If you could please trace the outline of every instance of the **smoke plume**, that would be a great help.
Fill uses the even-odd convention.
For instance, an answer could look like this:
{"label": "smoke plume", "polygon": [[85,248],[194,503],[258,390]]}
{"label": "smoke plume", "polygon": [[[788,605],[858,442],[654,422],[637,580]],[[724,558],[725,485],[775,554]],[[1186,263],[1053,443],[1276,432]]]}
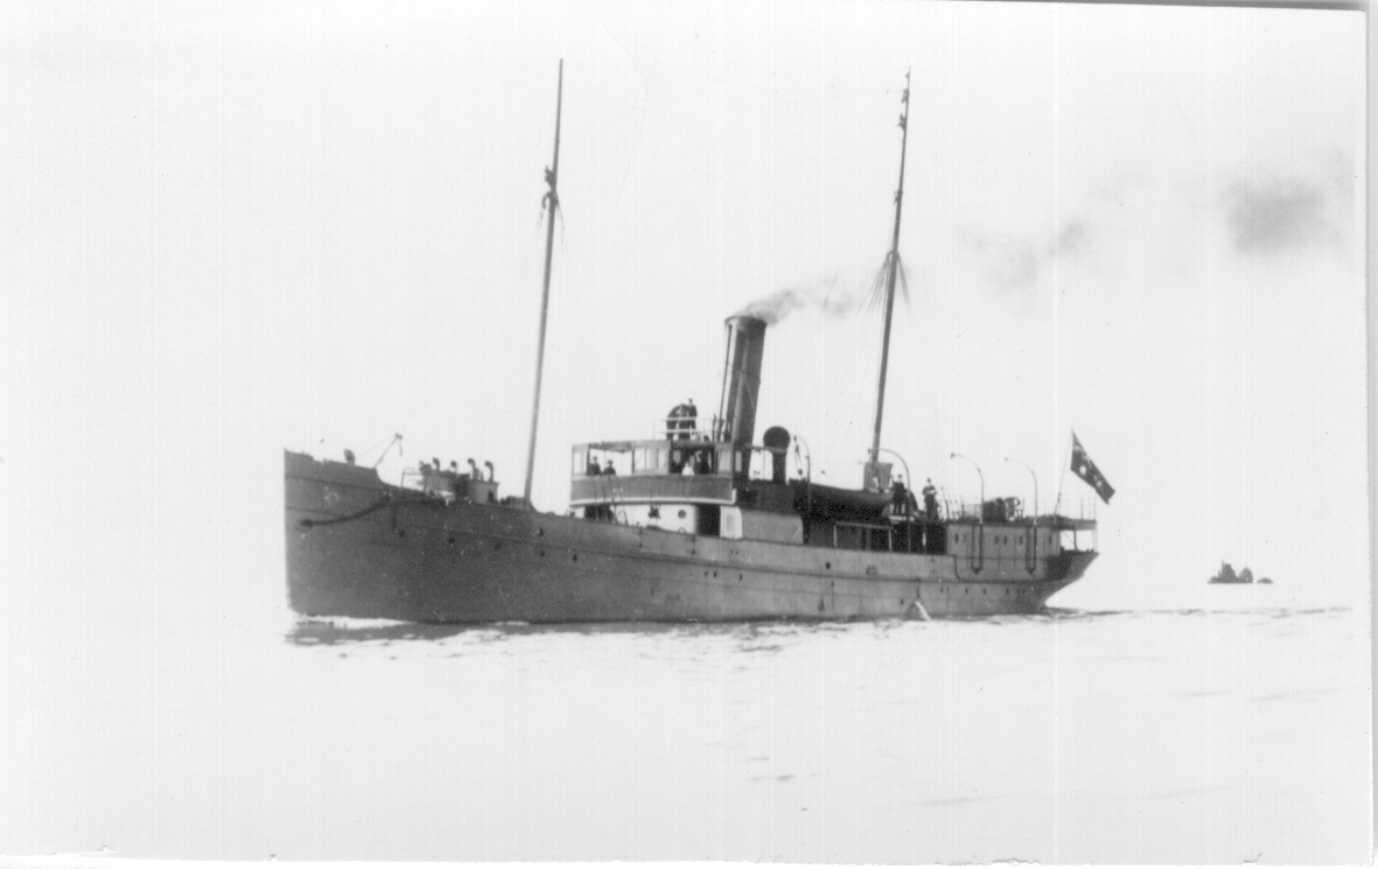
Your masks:
{"label": "smoke plume", "polygon": [[1052,237],[1042,241],[1029,238],[990,235],[972,230],[959,230],[961,244],[984,260],[990,280],[998,292],[1010,293],[1034,286],[1045,269],[1059,259],[1066,261],[1084,256],[1091,249],[1094,236],[1090,220],[1082,215],[1065,221]]}
{"label": "smoke plume", "polygon": [[1354,174],[1351,161],[1337,149],[1312,162],[1311,166],[1287,172],[1254,172],[1238,177],[1226,185],[1223,191],[1225,217],[1235,251],[1244,255],[1270,254],[1344,242],[1348,226],[1353,222],[1352,205]]}
{"label": "smoke plume", "polygon": [[845,286],[835,275],[813,285],[784,288],[749,303],[733,315],[748,316],[762,320],[768,325],[775,325],[799,310],[814,310],[830,318],[842,317],[857,311],[865,301],[857,287]]}

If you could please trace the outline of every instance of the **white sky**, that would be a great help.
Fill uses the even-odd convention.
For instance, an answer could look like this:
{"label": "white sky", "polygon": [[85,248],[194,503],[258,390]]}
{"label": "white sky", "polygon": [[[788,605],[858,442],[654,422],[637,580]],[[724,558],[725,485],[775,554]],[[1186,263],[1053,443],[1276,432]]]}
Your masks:
{"label": "white sky", "polygon": [[[1049,506],[1074,428],[1119,493],[1103,519],[1100,601],[1153,603],[1156,583],[1198,585],[1225,557],[1321,597],[1362,601],[1366,582],[1363,280],[1363,17],[1357,13],[939,3],[733,4],[291,4],[7,4],[0,13],[0,271],[5,414],[0,415],[0,482],[13,564],[51,583],[22,600],[38,609],[76,600],[116,617],[154,594],[173,607],[234,573],[265,594],[281,594],[281,448],[364,451],[404,432],[407,458],[493,459],[506,493],[521,492],[540,280],[542,167],[550,160],[556,58],[566,58],[565,146],[536,499],[543,509],[563,509],[572,441],[647,435],[658,415],[691,395],[706,414],[717,405],[723,316],[781,287],[865,291],[888,246],[903,72],[913,66],[913,101],[903,251],[913,299],[897,307],[885,443],[951,493],[976,494],[970,469],[946,460],[956,450],[982,463],[989,493],[1029,494],[1028,474],[1003,456],[1035,464]],[[869,432],[880,322],[874,313],[841,320],[803,311],[768,332],[759,429],[776,422],[805,437],[828,480],[855,485]],[[93,563],[120,579],[108,598],[78,592]]]}
{"label": "white sky", "polygon": [[[571,442],[647,435],[665,410],[692,395],[706,415],[717,405],[724,316],[784,287],[836,300],[866,290],[888,247],[903,70],[914,69],[904,252],[913,298],[897,306],[885,442],[952,495],[975,496],[972,470],[947,458],[955,450],[981,462],[990,494],[1030,495],[1028,475],[1005,455],[1036,466],[1046,509],[1063,477],[1071,499],[1091,493],[1062,473],[1073,427],[1119,493],[1101,516],[1103,558],[1055,604],[1100,608],[1230,606],[1203,582],[1222,557],[1279,581],[1238,602],[1367,603],[1364,263],[1364,18],[1358,13],[936,2],[643,4],[73,3],[0,3],[0,615],[0,698],[18,698],[0,729],[0,778],[18,836],[82,848],[148,842],[205,853],[318,837],[394,792],[393,833],[453,815],[450,794],[414,810],[413,778],[379,775],[380,744],[428,772],[509,723],[511,747],[545,727],[568,739],[535,778],[500,750],[485,755],[505,794],[569,795],[546,778],[606,758],[564,747],[611,734],[587,721],[635,723],[613,766],[662,790],[652,758],[684,763],[647,709],[682,729],[703,723],[632,691],[611,707],[573,673],[639,673],[616,634],[584,638],[560,661],[424,657],[318,666],[281,638],[290,621],[283,572],[282,448],[368,453],[402,431],[406,458],[493,459],[506,493],[521,492],[540,284],[542,168],[550,161],[556,58],[566,58],[565,143],[536,500],[542,509],[564,509]],[[880,325],[876,313],[838,318],[804,310],[768,331],[758,431],[779,423],[804,437],[825,480],[856,485],[870,427]],[[1016,639],[1023,665],[1051,653],[1053,686],[1026,710],[1068,724],[1060,757],[1076,765],[1084,734],[1113,734],[1128,705],[1076,700],[1103,691],[1100,649],[1076,657],[1072,629]],[[1285,663],[1186,621],[1163,642],[1198,642],[1204,666],[1182,678],[1286,686],[1294,675],[1353,673],[1356,659],[1333,654],[1345,628],[1312,638]],[[745,712],[775,718],[774,691],[807,699],[827,686],[809,657],[806,691],[772,665]],[[1262,729],[1211,756],[1209,739],[1190,738],[1167,769],[1202,751],[1217,770],[1285,732]],[[1352,764],[1339,715],[1293,749]],[[548,715],[527,702],[565,681],[577,702]],[[999,673],[990,702],[1022,708]],[[1126,757],[1130,769],[1152,762],[1150,738]],[[976,702],[954,721],[1000,722]],[[328,809],[292,822],[304,794]],[[434,739],[411,729],[421,697]],[[1219,721],[1253,714],[1232,694]],[[1148,719],[1143,734],[1170,734],[1172,718]],[[1241,765],[1268,787],[1275,770]],[[1309,787],[1329,774],[1302,763]]]}

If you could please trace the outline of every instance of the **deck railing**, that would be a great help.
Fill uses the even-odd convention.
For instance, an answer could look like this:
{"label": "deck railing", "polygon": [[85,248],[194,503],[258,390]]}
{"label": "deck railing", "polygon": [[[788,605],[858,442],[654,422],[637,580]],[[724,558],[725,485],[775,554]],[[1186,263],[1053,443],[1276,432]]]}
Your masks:
{"label": "deck railing", "polygon": [[657,439],[672,440],[721,440],[719,417],[715,415],[702,421],[707,424],[707,428],[700,428],[700,418],[696,416],[692,417],[680,416],[667,416],[658,420],[652,427],[652,436]]}

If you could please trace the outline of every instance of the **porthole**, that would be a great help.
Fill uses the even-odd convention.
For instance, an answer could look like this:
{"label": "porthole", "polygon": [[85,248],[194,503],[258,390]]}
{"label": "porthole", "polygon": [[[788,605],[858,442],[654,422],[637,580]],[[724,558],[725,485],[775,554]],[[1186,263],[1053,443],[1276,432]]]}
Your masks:
{"label": "porthole", "polygon": [[687,514],[686,510],[680,509],[678,512],[678,518],[682,519],[686,518]]}
{"label": "porthole", "polygon": [[572,555],[572,559],[573,563],[578,561],[578,557],[577,553],[573,554]]}
{"label": "porthole", "polygon": [[831,563],[829,562],[825,562],[825,569],[831,569]]}
{"label": "porthole", "polygon": [[451,535],[447,538],[448,545],[452,547],[456,544],[456,540],[455,536]]}

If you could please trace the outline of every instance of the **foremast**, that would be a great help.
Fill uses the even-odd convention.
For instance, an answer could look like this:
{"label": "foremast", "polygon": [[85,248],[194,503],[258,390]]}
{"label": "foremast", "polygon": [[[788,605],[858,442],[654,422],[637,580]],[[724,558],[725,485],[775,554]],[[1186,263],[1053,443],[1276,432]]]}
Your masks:
{"label": "foremast", "polygon": [[898,124],[902,131],[901,154],[898,183],[894,198],[895,209],[891,248],[885,262],[885,289],[882,346],[876,397],[873,435],[866,468],[864,484],[867,489],[880,491],[886,484],[882,475],[879,458],[888,368],[888,357],[896,286],[900,267],[899,242],[907,151],[907,141],[910,95],[910,70],[906,70],[906,81],[902,96],[902,110]]}
{"label": "foremast", "polygon": [[536,448],[541,394],[553,247],[554,222],[559,203],[557,188],[559,166],[563,79],[563,58],[558,67],[556,119],[555,123],[554,152],[551,166],[545,169],[545,179],[548,189],[543,198],[543,204],[547,219],[546,241],[533,399],[525,473],[524,492],[523,496],[525,504],[530,506],[533,481],[534,456]]}

